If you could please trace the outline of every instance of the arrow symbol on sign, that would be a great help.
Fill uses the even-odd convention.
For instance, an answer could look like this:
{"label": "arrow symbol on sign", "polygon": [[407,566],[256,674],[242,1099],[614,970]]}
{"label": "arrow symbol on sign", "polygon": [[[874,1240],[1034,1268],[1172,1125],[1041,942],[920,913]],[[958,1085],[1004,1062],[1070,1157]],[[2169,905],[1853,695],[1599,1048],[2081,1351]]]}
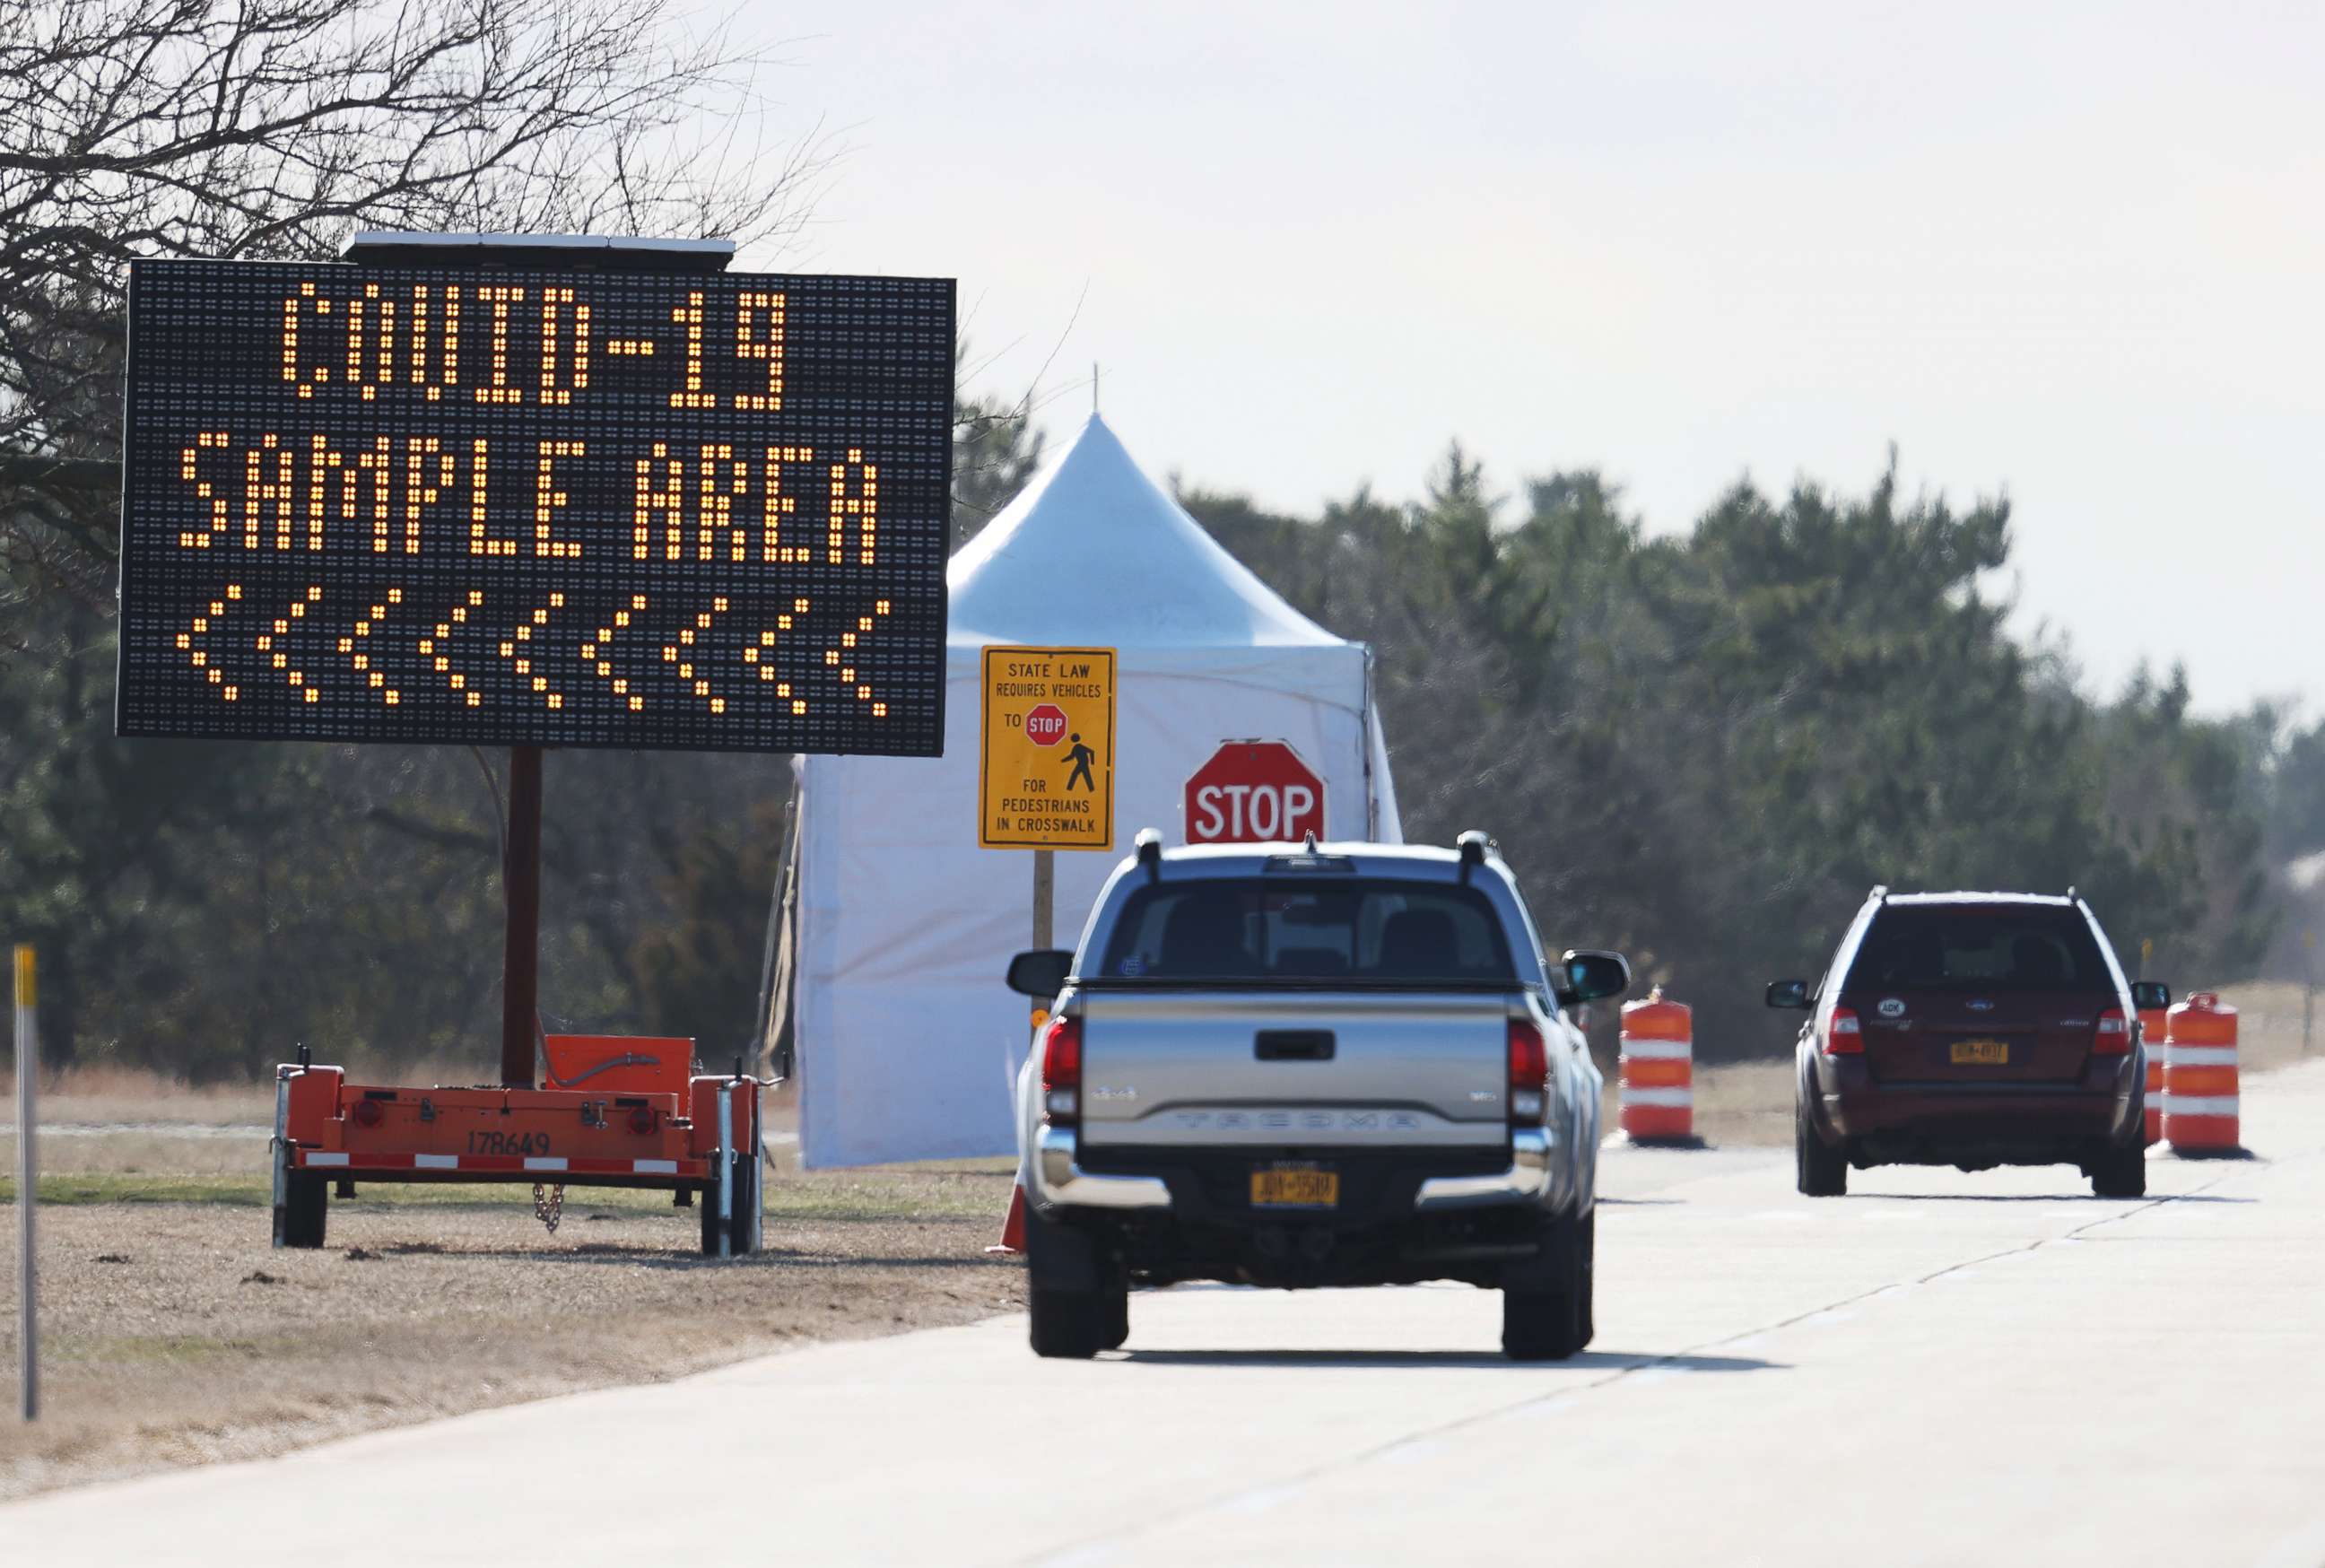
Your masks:
{"label": "arrow symbol on sign", "polygon": [[605,645],[630,626],[633,615],[645,610],[648,603],[646,596],[640,594],[632,596],[628,608],[616,612],[611,626],[598,627],[596,641],[580,645],[579,653],[584,661],[595,661],[595,672],[599,677],[608,679],[616,694],[625,699],[627,709],[634,712],[644,708],[643,696],[629,692],[629,681],[625,678],[613,676],[613,664],[601,657]]}
{"label": "arrow symbol on sign", "polygon": [[467,674],[450,670],[449,657],[440,650],[454,634],[454,627],[466,624],[471,610],[481,606],[484,598],[482,592],[473,590],[468,593],[466,604],[455,606],[445,621],[437,624],[431,636],[420,640],[417,645],[421,655],[432,658],[434,671],[448,675],[449,686],[453,691],[465,693],[466,705],[472,708],[481,706],[481,692],[468,686]]}

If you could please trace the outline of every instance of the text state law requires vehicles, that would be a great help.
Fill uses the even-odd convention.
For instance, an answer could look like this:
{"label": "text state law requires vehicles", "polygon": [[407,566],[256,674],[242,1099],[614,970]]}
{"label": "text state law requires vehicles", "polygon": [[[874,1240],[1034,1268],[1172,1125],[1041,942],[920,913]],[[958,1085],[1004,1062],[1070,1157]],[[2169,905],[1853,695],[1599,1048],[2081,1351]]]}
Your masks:
{"label": "text state law requires vehicles", "polygon": [[1549,966],[1513,876],[1482,834],[1465,834],[1458,849],[1369,844],[1206,846],[1165,851],[1150,832],[1100,893],[1078,951],[1024,953],[1011,967],[1012,988],[1056,1006],[1019,1085],[1033,1347],[1042,1356],[1088,1357],[1126,1339],[1129,1286],[1210,1279],[1290,1288],[1458,1279],[1504,1292],[1504,1349],[1516,1358],[1566,1358],[1589,1341],[1600,1078],[1566,1009],[1628,987],[1627,965],[1616,954],[1577,951]]}
{"label": "text state law requires vehicles", "polygon": [[1811,1010],[1796,1044],[1796,1170],[1799,1191],[1812,1196],[1843,1195],[1850,1164],[1951,1164],[1967,1172],[2004,1164],[2075,1164],[2101,1198],[2144,1194],[2144,1111],[2145,1061],[2137,1009],[2166,1007],[2169,991],[2154,982],[2127,982],[2100,924],[2080,897],[1986,893],[1893,895],[1876,887],[1857,914],[1820,983],[1785,979],[1767,987],[1769,1007]]}

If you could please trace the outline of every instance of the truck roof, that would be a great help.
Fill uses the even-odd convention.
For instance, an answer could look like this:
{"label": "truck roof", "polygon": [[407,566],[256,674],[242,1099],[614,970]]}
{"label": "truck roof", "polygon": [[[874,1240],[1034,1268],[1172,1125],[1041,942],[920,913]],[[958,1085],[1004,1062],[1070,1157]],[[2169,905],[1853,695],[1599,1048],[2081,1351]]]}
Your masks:
{"label": "truck roof", "polygon": [[1334,841],[1317,843],[1311,850],[1306,844],[1287,842],[1196,845],[1165,848],[1160,858],[1162,876],[1258,876],[1268,870],[1271,863],[1311,854],[1319,858],[1353,862],[1357,875],[1394,875],[1434,881],[1457,881],[1460,858],[1455,849],[1432,845],[1387,844],[1366,841]]}
{"label": "truck roof", "polygon": [[2018,892],[1964,891],[1928,892],[1886,895],[1885,902],[1892,905],[2022,905],[2071,907],[2075,901],[2068,895],[2033,894]]}

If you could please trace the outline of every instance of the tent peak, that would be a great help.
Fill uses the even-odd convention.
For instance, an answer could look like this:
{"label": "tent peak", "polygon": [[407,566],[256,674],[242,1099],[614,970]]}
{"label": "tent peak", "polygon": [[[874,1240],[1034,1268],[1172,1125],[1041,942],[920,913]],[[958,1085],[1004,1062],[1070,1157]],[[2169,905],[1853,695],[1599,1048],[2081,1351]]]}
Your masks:
{"label": "tent peak", "polygon": [[1225,550],[1136,463],[1104,417],[1093,410],[1063,451],[949,563],[950,642],[1174,646],[1332,645],[1342,641],[1296,610]]}

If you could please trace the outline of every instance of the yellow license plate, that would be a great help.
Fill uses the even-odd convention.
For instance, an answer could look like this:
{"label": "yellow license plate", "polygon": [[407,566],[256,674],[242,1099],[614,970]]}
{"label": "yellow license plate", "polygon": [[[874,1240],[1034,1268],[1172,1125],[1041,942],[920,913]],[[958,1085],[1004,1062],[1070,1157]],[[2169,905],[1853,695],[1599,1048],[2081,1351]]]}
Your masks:
{"label": "yellow license plate", "polygon": [[1309,1166],[1287,1166],[1255,1170],[1251,1174],[1250,1200],[1253,1207],[1332,1208],[1338,1204],[1338,1173]]}
{"label": "yellow license plate", "polygon": [[1954,1064],[2005,1065],[2008,1061],[2008,1044],[1996,1040],[1972,1040],[1953,1042],[1950,1048],[1950,1060]]}

